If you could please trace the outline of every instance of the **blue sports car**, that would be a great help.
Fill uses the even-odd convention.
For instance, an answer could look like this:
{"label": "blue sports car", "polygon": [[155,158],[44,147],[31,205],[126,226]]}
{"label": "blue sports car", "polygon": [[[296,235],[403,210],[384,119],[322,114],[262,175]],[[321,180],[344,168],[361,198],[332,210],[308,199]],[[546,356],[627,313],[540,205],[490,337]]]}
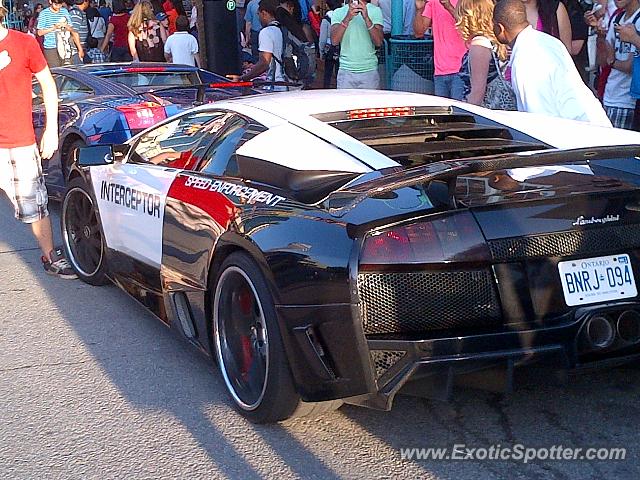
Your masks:
{"label": "blue sports car", "polygon": [[[244,88],[227,88],[230,82],[223,77],[199,68],[182,65],[155,63],[75,65],[51,69],[59,94],[59,120],[60,148],[51,160],[43,162],[43,168],[50,195],[55,199],[60,199],[64,193],[66,175],[74,153],[83,146],[98,144],[121,144],[139,132],[195,104],[209,102],[255,92]],[[37,138],[41,135],[45,125],[45,111],[40,86],[34,79],[33,88],[33,120]]]}

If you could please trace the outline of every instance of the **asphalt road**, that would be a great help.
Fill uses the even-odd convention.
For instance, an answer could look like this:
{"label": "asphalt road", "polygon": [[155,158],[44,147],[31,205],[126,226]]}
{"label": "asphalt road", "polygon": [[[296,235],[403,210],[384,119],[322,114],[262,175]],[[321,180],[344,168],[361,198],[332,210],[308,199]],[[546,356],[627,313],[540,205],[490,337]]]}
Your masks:
{"label": "asphalt road", "polygon": [[[28,229],[15,221],[5,198],[0,195],[0,478],[217,478],[395,478],[479,479],[486,478],[639,478],[640,368],[625,368],[575,377],[565,386],[528,382],[507,399],[490,393],[467,392],[449,404],[406,397],[398,399],[391,413],[346,406],[335,413],[282,426],[253,426],[234,413],[216,367],[115,287],[96,287],[49,277],[41,269],[37,247]],[[457,443],[472,448],[521,444],[526,447],[627,447],[625,461],[568,461],[458,460],[401,460],[400,448],[451,448]],[[54,227],[59,219],[54,211]]]}

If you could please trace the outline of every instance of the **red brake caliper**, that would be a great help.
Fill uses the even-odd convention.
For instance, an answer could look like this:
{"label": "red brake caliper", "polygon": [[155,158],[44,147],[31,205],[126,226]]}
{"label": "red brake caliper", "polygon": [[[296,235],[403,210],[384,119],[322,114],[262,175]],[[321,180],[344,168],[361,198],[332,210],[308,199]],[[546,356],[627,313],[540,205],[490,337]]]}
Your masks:
{"label": "red brake caliper", "polygon": [[248,377],[248,373],[251,366],[253,357],[252,348],[250,337],[245,335],[241,337],[242,357],[242,363],[241,372],[242,378],[246,381]]}
{"label": "red brake caliper", "polygon": [[[239,339],[241,340],[242,356],[242,362],[241,373],[243,380],[247,380],[249,370],[253,360],[253,348],[250,337],[249,335],[244,335]],[[250,315],[252,308],[252,293],[248,290],[243,290],[239,296],[239,303],[240,309],[243,315]]]}

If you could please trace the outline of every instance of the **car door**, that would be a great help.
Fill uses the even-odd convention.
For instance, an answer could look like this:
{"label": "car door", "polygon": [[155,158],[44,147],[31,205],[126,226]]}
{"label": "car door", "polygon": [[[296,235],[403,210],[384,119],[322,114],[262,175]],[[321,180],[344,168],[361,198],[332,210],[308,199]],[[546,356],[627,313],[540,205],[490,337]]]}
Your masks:
{"label": "car door", "polygon": [[[46,114],[42,89],[40,83],[34,78],[32,81],[32,114],[33,126],[38,145],[43,134],[46,123]],[[56,183],[61,175],[61,169],[54,167],[61,162],[58,161],[59,155],[57,154],[51,159],[42,161],[43,172],[46,178],[47,184]],[[59,90],[60,75],[53,75],[56,82],[56,86]],[[61,131],[60,124],[58,120],[59,131]],[[60,112],[59,117],[60,120]]]}
{"label": "car door", "polygon": [[[245,142],[267,129],[251,120],[235,113],[228,113],[206,126],[214,133],[206,142],[202,142],[194,153],[188,169],[176,177],[167,198],[162,262],[165,285],[180,283],[181,289],[206,288],[211,250],[222,234],[229,230],[242,205],[248,202],[273,200],[274,196],[251,186],[240,177],[236,154],[237,149]],[[179,279],[174,273],[179,271]]]}
{"label": "car door", "polygon": [[199,111],[172,118],[140,136],[134,143],[126,162],[118,162],[105,166],[92,168],[91,174],[106,241],[109,248],[156,268],[160,268],[162,256],[163,225],[167,195],[176,176],[182,171],[190,168],[191,162],[196,162],[200,143],[208,143],[213,135],[211,125],[224,118],[227,113],[218,111]]}
{"label": "car door", "polygon": [[251,124],[248,120],[238,115],[234,115],[233,117],[228,119],[224,129],[217,137],[207,151],[198,168],[199,171],[211,175],[233,177],[238,177],[238,172],[235,152],[243,138],[249,129]]}

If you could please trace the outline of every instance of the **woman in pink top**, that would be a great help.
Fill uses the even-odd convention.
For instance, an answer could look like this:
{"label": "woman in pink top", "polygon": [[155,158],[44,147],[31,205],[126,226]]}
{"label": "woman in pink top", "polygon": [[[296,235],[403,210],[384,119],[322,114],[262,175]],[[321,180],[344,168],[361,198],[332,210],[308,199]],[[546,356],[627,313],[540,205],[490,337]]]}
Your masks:
{"label": "woman in pink top", "polygon": [[456,27],[455,12],[457,0],[430,0],[425,5],[425,0],[415,0],[416,12],[414,23],[414,33],[417,38],[422,38],[428,28],[432,28],[434,55],[434,87],[435,95],[460,100],[464,97],[464,84],[459,74],[462,58],[467,50],[465,43]]}

